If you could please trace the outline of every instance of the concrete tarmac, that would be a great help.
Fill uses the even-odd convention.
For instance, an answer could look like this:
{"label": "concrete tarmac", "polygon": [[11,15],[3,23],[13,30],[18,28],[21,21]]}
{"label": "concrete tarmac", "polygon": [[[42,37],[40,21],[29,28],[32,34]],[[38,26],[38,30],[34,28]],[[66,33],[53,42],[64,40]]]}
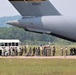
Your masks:
{"label": "concrete tarmac", "polygon": [[1,55],[0,58],[10,58],[14,59],[12,58],[16,59],[14,58],[21,59],[76,59],[76,56],[6,56],[8,57],[4,56],[2,57]]}

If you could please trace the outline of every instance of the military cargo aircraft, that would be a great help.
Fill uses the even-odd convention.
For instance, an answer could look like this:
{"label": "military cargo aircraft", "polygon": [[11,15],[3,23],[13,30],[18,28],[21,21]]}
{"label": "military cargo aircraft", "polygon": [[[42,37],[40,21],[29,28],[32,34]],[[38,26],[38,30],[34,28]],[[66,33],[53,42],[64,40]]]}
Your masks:
{"label": "military cargo aircraft", "polygon": [[56,36],[61,38],[76,42],[76,16],[75,16],[76,14],[74,14],[76,11],[76,0],[9,0],[11,4],[15,7],[22,16],[22,19],[18,20],[10,21],[6,23],[14,26],[20,27],[27,31],[39,33],[43,34],[43,33]]}

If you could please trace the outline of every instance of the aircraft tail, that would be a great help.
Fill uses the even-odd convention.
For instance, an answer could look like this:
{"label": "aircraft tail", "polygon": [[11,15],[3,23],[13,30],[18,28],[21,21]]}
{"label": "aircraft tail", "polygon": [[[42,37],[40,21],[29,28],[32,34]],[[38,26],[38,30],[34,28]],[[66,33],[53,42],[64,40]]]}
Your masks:
{"label": "aircraft tail", "polygon": [[55,15],[61,15],[57,10],[52,4],[49,0],[9,0],[12,4],[18,11],[22,16],[42,16]]}

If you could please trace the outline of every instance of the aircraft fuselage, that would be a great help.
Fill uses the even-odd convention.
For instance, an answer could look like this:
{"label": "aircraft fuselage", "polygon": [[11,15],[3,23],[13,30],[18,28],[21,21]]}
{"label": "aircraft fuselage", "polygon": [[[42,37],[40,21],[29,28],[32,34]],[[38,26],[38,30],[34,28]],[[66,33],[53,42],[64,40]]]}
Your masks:
{"label": "aircraft fuselage", "polygon": [[7,23],[18,27],[20,27],[24,29],[29,31],[43,33],[55,35],[62,38],[71,40],[72,41],[76,41],[76,19],[73,17],[72,17],[64,16],[66,17],[62,16],[45,16],[41,17],[35,17],[27,18],[19,20],[17,20]]}
{"label": "aircraft fuselage", "polygon": [[69,40],[74,41],[76,41],[76,0],[9,0],[11,3],[18,11],[22,16],[22,17],[26,17],[20,20],[17,20],[9,22],[7,23],[12,25],[15,26],[20,27],[28,31],[32,31],[33,32],[50,34],[56,36]]}

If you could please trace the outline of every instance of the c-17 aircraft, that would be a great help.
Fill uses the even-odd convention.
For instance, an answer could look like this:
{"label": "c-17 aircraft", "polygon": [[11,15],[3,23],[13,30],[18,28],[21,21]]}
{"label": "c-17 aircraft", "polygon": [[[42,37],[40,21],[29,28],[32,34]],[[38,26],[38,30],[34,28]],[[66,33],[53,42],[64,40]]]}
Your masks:
{"label": "c-17 aircraft", "polygon": [[[10,21],[6,23],[14,26],[20,27],[27,31],[39,33],[43,34],[43,33],[56,36],[61,38],[76,42],[76,16],[75,16],[76,14],[72,14],[74,13],[74,10],[76,10],[76,1],[74,0],[9,0],[11,3],[18,11],[22,16],[22,19],[18,20]],[[64,10],[64,14],[63,12]]]}

